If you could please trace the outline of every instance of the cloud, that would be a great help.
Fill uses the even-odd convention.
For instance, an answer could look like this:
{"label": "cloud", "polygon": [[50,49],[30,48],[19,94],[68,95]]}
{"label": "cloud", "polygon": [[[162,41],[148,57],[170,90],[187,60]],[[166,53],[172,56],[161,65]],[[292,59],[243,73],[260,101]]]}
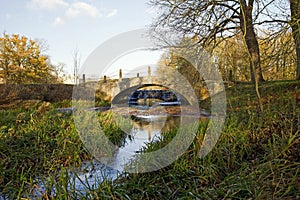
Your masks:
{"label": "cloud", "polygon": [[88,16],[93,18],[100,17],[101,15],[100,11],[94,6],[88,4],[84,2],[77,2],[75,3],[74,3],[66,10],[65,15],[68,18],[74,18],[80,16]]}
{"label": "cloud", "polygon": [[28,8],[38,10],[42,9],[47,10],[54,10],[63,7],[67,7],[69,4],[63,0],[32,0],[28,2],[27,5]]}
{"label": "cloud", "polygon": [[89,3],[77,0],[73,0],[72,2],[67,3],[66,0],[31,0],[26,3],[27,8],[37,10],[41,10],[56,11],[57,9],[61,9],[62,14],[54,19],[53,24],[55,26],[64,24],[68,21],[79,17],[84,17],[97,18],[104,17],[109,18],[114,16],[117,15],[118,11],[117,9],[110,9],[102,8],[100,9]]}
{"label": "cloud", "polygon": [[112,9],[114,10],[109,11],[107,15],[106,16],[107,18],[112,17],[116,15],[117,15],[118,11],[117,9]]}
{"label": "cloud", "polygon": [[61,25],[65,23],[65,22],[62,18],[58,17],[56,17],[54,23],[54,25]]}

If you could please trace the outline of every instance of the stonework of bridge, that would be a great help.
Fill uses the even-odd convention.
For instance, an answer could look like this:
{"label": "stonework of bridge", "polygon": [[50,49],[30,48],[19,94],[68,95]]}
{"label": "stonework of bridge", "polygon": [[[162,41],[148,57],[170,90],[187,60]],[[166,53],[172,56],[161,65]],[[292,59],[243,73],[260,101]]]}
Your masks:
{"label": "stonework of bridge", "polygon": [[[171,90],[177,95],[179,95],[189,103],[191,104],[193,102],[198,101],[198,99],[206,99],[209,95],[213,95],[223,90],[223,83],[218,82],[211,80],[202,81],[199,86],[191,91],[191,85],[185,80],[169,80],[173,78],[158,76],[152,76],[150,70],[148,70],[148,76],[141,77],[137,73],[137,77],[127,78],[122,78],[122,72],[120,69],[119,79],[108,79],[105,77],[101,80],[93,84],[95,89],[105,95],[104,99],[111,101],[113,103],[120,103],[124,104],[128,103],[128,98],[135,90],[140,89],[144,87],[163,87]],[[88,83],[85,84],[88,85]]]}

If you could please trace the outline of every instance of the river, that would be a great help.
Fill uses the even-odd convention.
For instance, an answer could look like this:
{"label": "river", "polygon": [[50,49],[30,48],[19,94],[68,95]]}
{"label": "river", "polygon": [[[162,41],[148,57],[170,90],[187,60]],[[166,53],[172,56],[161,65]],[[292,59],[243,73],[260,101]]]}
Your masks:
{"label": "river", "polygon": [[[77,193],[84,193],[87,187],[92,188],[96,188],[104,179],[113,181],[123,172],[125,167],[135,155],[139,154],[141,149],[147,145],[145,144],[156,141],[163,136],[163,133],[179,125],[181,120],[181,115],[177,111],[179,107],[168,107],[168,111],[164,108],[162,113],[161,110],[155,110],[148,114],[146,109],[136,109],[127,116],[132,122],[131,130],[127,131],[125,145],[119,148],[115,153],[109,164],[110,168],[95,159],[93,160],[84,162],[80,168],[69,170],[68,175],[70,179],[69,189]],[[38,186],[34,193],[34,197],[41,196],[45,190],[44,182],[39,180]],[[51,193],[55,193],[55,187]],[[122,113],[120,109],[116,112]],[[206,115],[207,113],[202,112]]]}

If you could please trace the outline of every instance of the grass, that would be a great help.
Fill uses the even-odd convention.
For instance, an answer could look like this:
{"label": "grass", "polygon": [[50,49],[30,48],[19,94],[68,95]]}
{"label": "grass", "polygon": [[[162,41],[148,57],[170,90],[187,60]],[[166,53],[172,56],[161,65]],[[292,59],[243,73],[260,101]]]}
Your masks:
{"label": "grass", "polygon": [[[158,171],[144,174],[130,174],[117,183],[109,185],[103,184],[96,193],[100,196],[104,195],[112,199],[198,199],[295,199],[300,198],[300,163],[299,154],[300,150],[299,131],[300,118],[299,93],[299,82],[276,82],[264,84],[261,88],[265,109],[264,113],[257,113],[258,105],[252,85],[237,85],[227,90],[228,105],[226,124],[215,148],[204,159],[199,159],[197,154],[203,133],[199,132],[194,142],[188,151],[171,165]],[[151,144],[147,150],[155,150],[155,145]],[[163,143],[168,143],[169,137],[165,137]]]}
{"label": "grass", "polygon": [[[30,188],[34,186],[36,177],[47,177],[49,182],[57,189],[55,196],[51,190],[52,186],[48,187],[45,199],[141,199],[300,199],[300,108],[300,83],[295,81],[264,82],[260,88],[263,98],[264,112],[258,114],[258,104],[253,86],[249,84],[239,84],[227,89],[227,113],[226,122],[222,134],[213,150],[206,157],[199,159],[198,154],[205,131],[205,124],[200,127],[194,141],[186,152],[172,164],[160,170],[142,174],[128,174],[113,182],[107,181],[102,182],[97,188],[87,188],[87,193],[80,195],[65,186],[70,182],[66,170],[72,166],[79,166],[84,160],[91,159],[91,155],[86,151],[79,138],[72,120],[72,116],[54,112],[55,105],[48,105],[40,103],[32,108],[0,111],[0,192],[9,194],[11,198],[29,197]],[[121,145],[125,135],[112,120],[111,112],[99,116],[101,122],[111,140],[116,144]],[[164,134],[166,135],[159,143],[150,143],[144,151],[153,151],[169,143],[176,134],[176,129]],[[209,102],[201,102],[201,106],[209,105]]]}
{"label": "grass", "polygon": [[[20,108],[0,111],[0,191],[4,194],[8,194],[10,199],[23,196],[30,193],[30,188],[35,187],[37,178],[41,179],[50,176],[56,182],[57,177],[59,177],[63,170],[72,167],[79,167],[83,161],[91,159],[91,155],[86,150],[78,134],[71,115],[57,112],[55,108],[65,105],[68,106],[69,102],[62,102],[58,104],[52,104],[41,102],[30,108]],[[124,134],[115,124],[110,121],[111,115],[107,114],[101,114],[101,120],[104,130],[107,134],[108,138],[116,144],[121,144],[124,139]]]}
{"label": "grass", "polygon": [[[39,107],[28,110],[10,110],[1,112],[1,118],[6,118],[5,124],[1,124],[0,141],[1,155],[0,153],[1,160],[0,169],[1,167],[0,184],[1,193],[9,193],[14,196],[16,193],[23,194],[22,190],[26,190],[27,185],[33,184],[35,178],[41,175],[57,173],[61,167],[77,166],[84,160],[89,158],[88,154],[81,143],[73,123],[68,117],[62,117],[60,113],[56,113],[50,105],[42,104]],[[5,117],[10,114],[10,118]]]}

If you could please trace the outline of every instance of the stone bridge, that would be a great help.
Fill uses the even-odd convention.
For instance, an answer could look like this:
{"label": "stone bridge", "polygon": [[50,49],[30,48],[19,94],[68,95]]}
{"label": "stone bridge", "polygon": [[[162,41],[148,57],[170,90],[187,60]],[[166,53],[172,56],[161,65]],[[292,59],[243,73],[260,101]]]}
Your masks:
{"label": "stone bridge", "polygon": [[172,90],[176,95],[180,96],[185,103],[192,104],[200,99],[204,99],[208,97],[217,93],[222,91],[223,87],[222,83],[211,80],[202,81],[197,87],[194,87],[189,84],[186,79],[179,80],[181,79],[176,76],[176,80],[172,80],[172,78],[160,76],[151,76],[148,70],[148,76],[142,77],[139,76],[130,78],[122,78],[122,73],[120,69],[119,79],[108,79],[104,76],[102,80],[92,83],[82,83],[87,87],[93,85],[97,92],[103,93],[105,99],[110,101],[114,104],[128,104],[128,97],[135,91],[142,88],[147,87],[161,87]]}

